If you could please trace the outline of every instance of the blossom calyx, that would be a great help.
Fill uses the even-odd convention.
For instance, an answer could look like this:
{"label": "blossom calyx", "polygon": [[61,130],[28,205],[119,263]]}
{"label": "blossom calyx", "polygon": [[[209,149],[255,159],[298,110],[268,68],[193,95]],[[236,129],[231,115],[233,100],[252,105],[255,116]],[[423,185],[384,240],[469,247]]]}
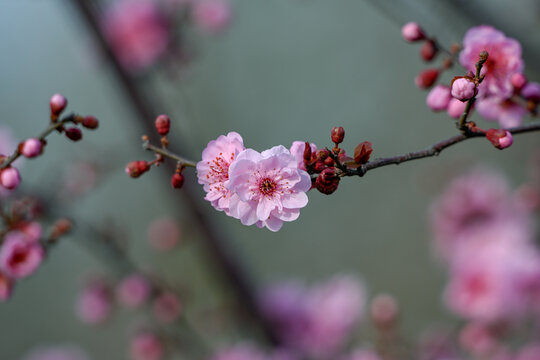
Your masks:
{"label": "blossom calyx", "polygon": [[513,144],[513,139],[512,135],[509,131],[502,129],[489,129],[486,133],[486,137],[496,148],[501,150],[509,147]]}
{"label": "blossom calyx", "polygon": [[315,186],[321,193],[329,195],[336,191],[338,187],[340,179],[334,168],[326,168],[320,173],[315,182]]}
{"label": "blossom calyx", "polygon": [[126,173],[133,178],[137,178],[146,172],[150,169],[150,165],[148,162],[144,161],[133,161],[129,163],[128,163],[125,169]]}
{"label": "blossom calyx", "polygon": [[354,151],[354,162],[360,165],[367,163],[373,150],[372,147],[372,143],[368,141],[365,141],[357,145]]}

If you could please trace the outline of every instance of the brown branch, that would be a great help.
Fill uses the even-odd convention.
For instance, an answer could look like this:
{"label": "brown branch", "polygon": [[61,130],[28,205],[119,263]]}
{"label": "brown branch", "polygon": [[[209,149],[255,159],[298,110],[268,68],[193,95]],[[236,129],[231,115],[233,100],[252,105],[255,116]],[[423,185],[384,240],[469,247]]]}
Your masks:
{"label": "brown branch", "polygon": [[[485,137],[484,133],[476,132],[469,132],[466,134],[457,135],[436,143],[426,149],[395,156],[386,158],[382,158],[376,159],[365,164],[356,169],[349,169],[341,175],[345,176],[363,176],[368,171],[388,165],[398,165],[404,162],[430,157],[436,156],[445,149],[449,147],[469,139],[481,137]],[[529,132],[540,131],[540,121],[512,128],[506,129],[513,134],[520,134]]]}
{"label": "brown branch", "polygon": [[143,142],[143,149],[151,151],[155,153],[174,160],[180,165],[184,167],[191,167],[195,168],[197,164],[193,161],[188,160],[164,148],[160,148],[154,145],[150,144],[149,140],[145,142]]}
{"label": "brown branch", "polygon": [[[75,123],[75,115],[72,114],[64,118],[60,121],[54,122],[49,125],[46,130],[41,133],[38,138],[42,142],[44,142],[47,136],[54,131],[62,128],[66,124],[71,122]],[[0,169],[4,169],[9,166],[22,155],[18,145],[13,154],[3,162],[0,164]]]}
{"label": "brown branch", "polygon": [[[222,231],[218,231],[214,225],[210,223],[201,207],[200,203],[194,194],[198,192],[187,181],[181,194],[187,202],[187,208],[191,211],[202,234],[202,239],[209,255],[212,259],[209,263],[216,267],[215,271],[226,280],[236,295],[238,306],[242,313],[255,320],[270,343],[279,345],[279,337],[276,329],[265,317],[258,306],[257,299],[253,285],[241,263],[229,248],[230,241],[225,236]],[[117,78],[133,108],[138,114],[138,119],[145,133],[151,134],[155,131],[151,120],[164,111],[161,106],[156,107],[163,110],[157,112],[145,95],[139,88],[132,77],[122,67],[114,55],[102,33],[99,24],[98,9],[87,0],[77,0],[72,2],[82,18],[87,24],[112,67]],[[166,164],[172,174],[176,169],[176,164]],[[177,146],[173,152],[187,154]]]}

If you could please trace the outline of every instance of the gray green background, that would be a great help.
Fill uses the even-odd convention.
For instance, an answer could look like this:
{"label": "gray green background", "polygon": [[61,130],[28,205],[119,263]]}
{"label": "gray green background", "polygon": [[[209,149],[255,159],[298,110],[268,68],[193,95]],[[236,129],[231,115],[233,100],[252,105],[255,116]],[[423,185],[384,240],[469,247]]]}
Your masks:
{"label": "gray green background", "polygon": [[[156,71],[139,83],[144,90],[164,103],[174,122],[170,140],[179,141],[197,155],[211,139],[232,130],[241,133],[247,146],[261,151],[277,144],[290,145],[293,140],[307,140],[327,146],[331,127],[339,124],[346,129],[345,147],[351,152],[356,144],[367,139],[373,143],[374,156],[388,156],[423,148],[455,133],[455,124],[444,114],[433,114],[425,105],[425,93],[415,88],[412,78],[424,67],[418,56],[419,46],[406,44],[400,37],[400,25],[414,19],[443,42],[460,41],[468,26],[490,22],[523,42],[527,76],[539,80],[540,7],[536,1],[419,1],[303,0],[235,0],[232,27],[219,37],[190,34],[196,57],[181,79],[172,82],[164,72]],[[55,211],[93,225],[113,220],[129,244],[130,255],[142,264],[189,288],[190,296],[185,305],[193,319],[204,318],[228,298],[223,286],[218,285],[200,245],[200,235],[179,192],[171,190],[165,168],[156,170],[135,181],[126,176],[123,169],[127,161],[151,158],[140,148],[141,127],[130,104],[72,2],[56,0],[0,0],[0,123],[11,128],[18,140],[38,134],[48,123],[48,98],[57,91],[67,96],[70,110],[100,118],[99,131],[85,132],[83,141],[76,144],[52,135],[44,157],[24,162],[22,191],[61,193],[60,173],[74,161],[96,159],[110,170],[90,196],[59,204]],[[455,322],[440,303],[445,274],[431,257],[428,212],[434,197],[452,176],[478,163],[504,172],[515,186],[527,179],[527,168],[531,154],[538,150],[538,134],[519,135],[511,149],[499,152],[483,140],[473,140],[447,150],[437,158],[375,170],[362,179],[346,179],[332,197],[311,191],[309,204],[301,213],[300,220],[287,224],[277,233],[246,226],[200,202],[212,225],[230,239],[230,247],[240,259],[257,286],[292,278],[315,282],[346,271],[363,277],[371,294],[388,291],[400,300],[404,331],[413,338],[428,326]],[[35,344],[79,343],[96,359],[125,359],[129,331],[141,316],[121,310],[100,330],[80,325],[73,314],[75,296],[86,273],[105,272],[102,263],[77,244],[77,231],[56,247],[36,274],[18,284],[12,301],[0,305],[0,359],[15,360]],[[151,221],[162,216],[177,218],[182,225],[185,243],[176,251],[163,255],[154,254],[146,240],[146,228]],[[240,336],[233,332],[219,336],[208,332],[215,346]],[[201,188],[194,187],[198,198],[205,196]],[[187,180],[196,181],[192,172]]]}

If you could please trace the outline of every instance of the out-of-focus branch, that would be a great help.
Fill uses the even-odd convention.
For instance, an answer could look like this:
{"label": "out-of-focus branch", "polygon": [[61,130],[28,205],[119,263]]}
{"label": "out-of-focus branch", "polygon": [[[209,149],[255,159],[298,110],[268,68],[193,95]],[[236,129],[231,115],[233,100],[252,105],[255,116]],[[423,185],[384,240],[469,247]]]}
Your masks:
{"label": "out-of-focus branch", "polygon": [[[275,329],[263,316],[258,305],[253,287],[245,272],[236,257],[229,249],[227,245],[229,243],[222,233],[218,234],[215,228],[207,219],[195,197],[196,189],[190,189],[190,184],[186,183],[181,193],[184,197],[187,207],[192,213],[198,226],[204,237],[206,247],[211,258],[210,264],[216,266],[216,272],[221,275],[235,292],[237,299],[238,307],[258,324],[271,344],[279,344],[279,338]],[[72,2],[81,16],[87,24],[113,68],[116,76],[138,116],[138,120],[146,133],[150,134],[154,132],[152,119],[162,112],[156,112],[153,105],[136,84],[132,77],[124,70],[116,58],[103,35],[99,26],[98,8],[87,0],[77,0]],[[170,152],[186,154],[184,150],[177,147]],[[175,164],[167,163],[172,173],[176,170]]]}

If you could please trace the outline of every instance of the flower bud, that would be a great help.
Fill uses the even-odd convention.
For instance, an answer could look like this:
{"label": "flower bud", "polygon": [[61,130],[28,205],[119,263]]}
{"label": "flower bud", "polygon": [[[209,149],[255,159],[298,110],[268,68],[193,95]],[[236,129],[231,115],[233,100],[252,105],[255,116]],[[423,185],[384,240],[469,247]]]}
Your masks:
{"label": "flower bud", "polygon": [[322,193],[327,195],[331,194],[337,190],[339,184],[340,178],[336,173],[334,168],[326,168],[321,172],[317,178],[315,183],[315,187]]}
{"label": "flower bud", "polygon": [[128,163],[125,169],[126,173],[133,178],[137,178],[150,169],[150,165],[145,161],[133,161],[129,163]]}
{"label": "flower bud", "polygon": [[171,179],[171,184],[173,188],[178,189],[182,187],[184,183],[184,177],[180,172],[179,174],[178,172],[174,174]]}
{"label": "flower bud", "polygon": [[317,159],[321,161],[323,161],[327,158],[329,157],[329,151],[325,149],[322,149],[317,152]]}
{"label": "flower bud", "polygon": [[160,360],[164,358],[165,354],[165,348],[162,340],[156,335],[152,333],[148,332],[141,332],[134,337],[131,341],[130,346],[130,358],[133,360]]}
{"label": "flower bud", "polygon": [[89,129],[94,129],[98,128],[99,124],[99,123],[98,119],[93,116],[85,116],[82,121],[82,126]]}
{"label": "flower bud", "polygon": [[515,89],[519,91],[520,90],[526,85],[528,80],[527,80],[526,76],[521,73],[516,73],[511,76],[511,83]]}
{"label": "flower bud", "polygon": [[453,97],[463,102],[467,101],[476,95],[478,91],[476,84],[472,81],[464,77],[455,78],[452,83],[452,89],[451,93]]}
{"label": "flower bud", "polygon": [[170,120],[169,116],[165,115],[160,115],[156,118],[155,122],[155,126],[158,132],[161,136],[163,136],[167,135],[170,129]]}
{"label": "flower bud", "polygon": [[25,141],[24,142],[21,147],[21,151],[22,155],[28,158],[32,158],[37,156],[41,154],[42,150],[42,143],[39,139],[35,138],[30,138]]}
{"label": "flower bud", "polygon": [[509,131],[502,129],[489,129],[486,133],[486,137],[496,148],[501,150],[509,147],[513,144],[513,139],[512,135]]}
{"label": "flower bud", "polygon": [[16,168],[12,167],[8,167],[2,170],[1,169],[0,178],[0,183],[4,188],[12,190],[12,189],[16,189],[19,185],[21,181],[20,175],[18,170]]}
{"label": "flower bud", "polygon": [[455,119],[459,119],[464,112],[467,103],[461,101],[455,98],[451,98],[447,108],[447,112],[449,116]]}
{"label": "flower bud", "polygon": [[521,93],[522,96],[526,99],[531,101],[535,103],[539,103],[540,101],[540,84],[535,82],[530,82],[522,88]]}
{"label": "flower bud", "polygon": [[437,85],[431,89],[426,98],[426,104],[431,110],[436,111],[441,111],[446,110],[451,99],[450,88],[445,85]]}
{"label": "flower bud", "polygon": [[365,141],[356,146],[354,153],[354,159],[355,163],[360,164],[364,164],[368,162],[371,154],[373,150],[371,142],[367,141]]}
{"label": "flower bud", "polygon": [[73,222],[69,219],[65,218],[60,218],[53,224],[51,233],[50,237],[52,240],[56,240],[70,232],[73,226]]}
{"label": "flower bud", "polygon": [[403,26],[401,30],[403,39],[409,42],[414,42],[425,39],[425,35],[423,31],[419,25],[417,23],[413,22],[409,22]]}
{"label": "flower bud", "polygon": [[63,95],[59,94],[54,94],[50,99],[50,104],[51,114],[57,116],[66,108],[67,104],[67,100]]}
{"label": "flower bud", "polygon": [[326,167],[326,166],[324,162],[325,161],[317,160],[314,165],[313,167],[313,171],[317,173],[319,173],[323,171]]}
{"label": "flower bud", "polygon": [[331,157],[327,157],[323,162],[326,166],[334,166],[335,162],[334,161]]}
{"label": "flower bud", "polygon": [[306,167],[311,163],[312,154],[312,150],[310,145],[309,142],[305,142],[305,146],[303,154],[303,158],[304,164]]}
{"label": "flower bud", "polygon": [[76,127],[72,127],[65,129],[65,134],[67,138],[75,142],[81,140],[82,138],[82,133],[80,129]]}
{"label": "flower bud", "polygon": [[333,127],[331,131],[331,136],[332,142],[333,142],[337,145],[343,142],[345,134],[344,129],[343,127]]}
{"label": "flower bud", "polygon": [[439,70],[437,69],[427,69],[420,72],[415,79],[415,85],[421,89],[425,89],[430,87],[437,81],[439,74]]}
{"label": "flower bud", "polygon": [[370,312],[371,318],[373,322],[376,326],[380,328],[385,329],[392,327],[396,322],[398,317],[399,311],[399,307],[397,301],[391,295],[385,294],[379,294],[372,300],[370,308]]}
{"label": "flower bud", "polygon": [[434,59],[438,52],[438,50],[436,46],[434,41],[430,40],[429,40],[425,42],[421,48],[420,53],[421,57],[423,60],[428,62]]}

